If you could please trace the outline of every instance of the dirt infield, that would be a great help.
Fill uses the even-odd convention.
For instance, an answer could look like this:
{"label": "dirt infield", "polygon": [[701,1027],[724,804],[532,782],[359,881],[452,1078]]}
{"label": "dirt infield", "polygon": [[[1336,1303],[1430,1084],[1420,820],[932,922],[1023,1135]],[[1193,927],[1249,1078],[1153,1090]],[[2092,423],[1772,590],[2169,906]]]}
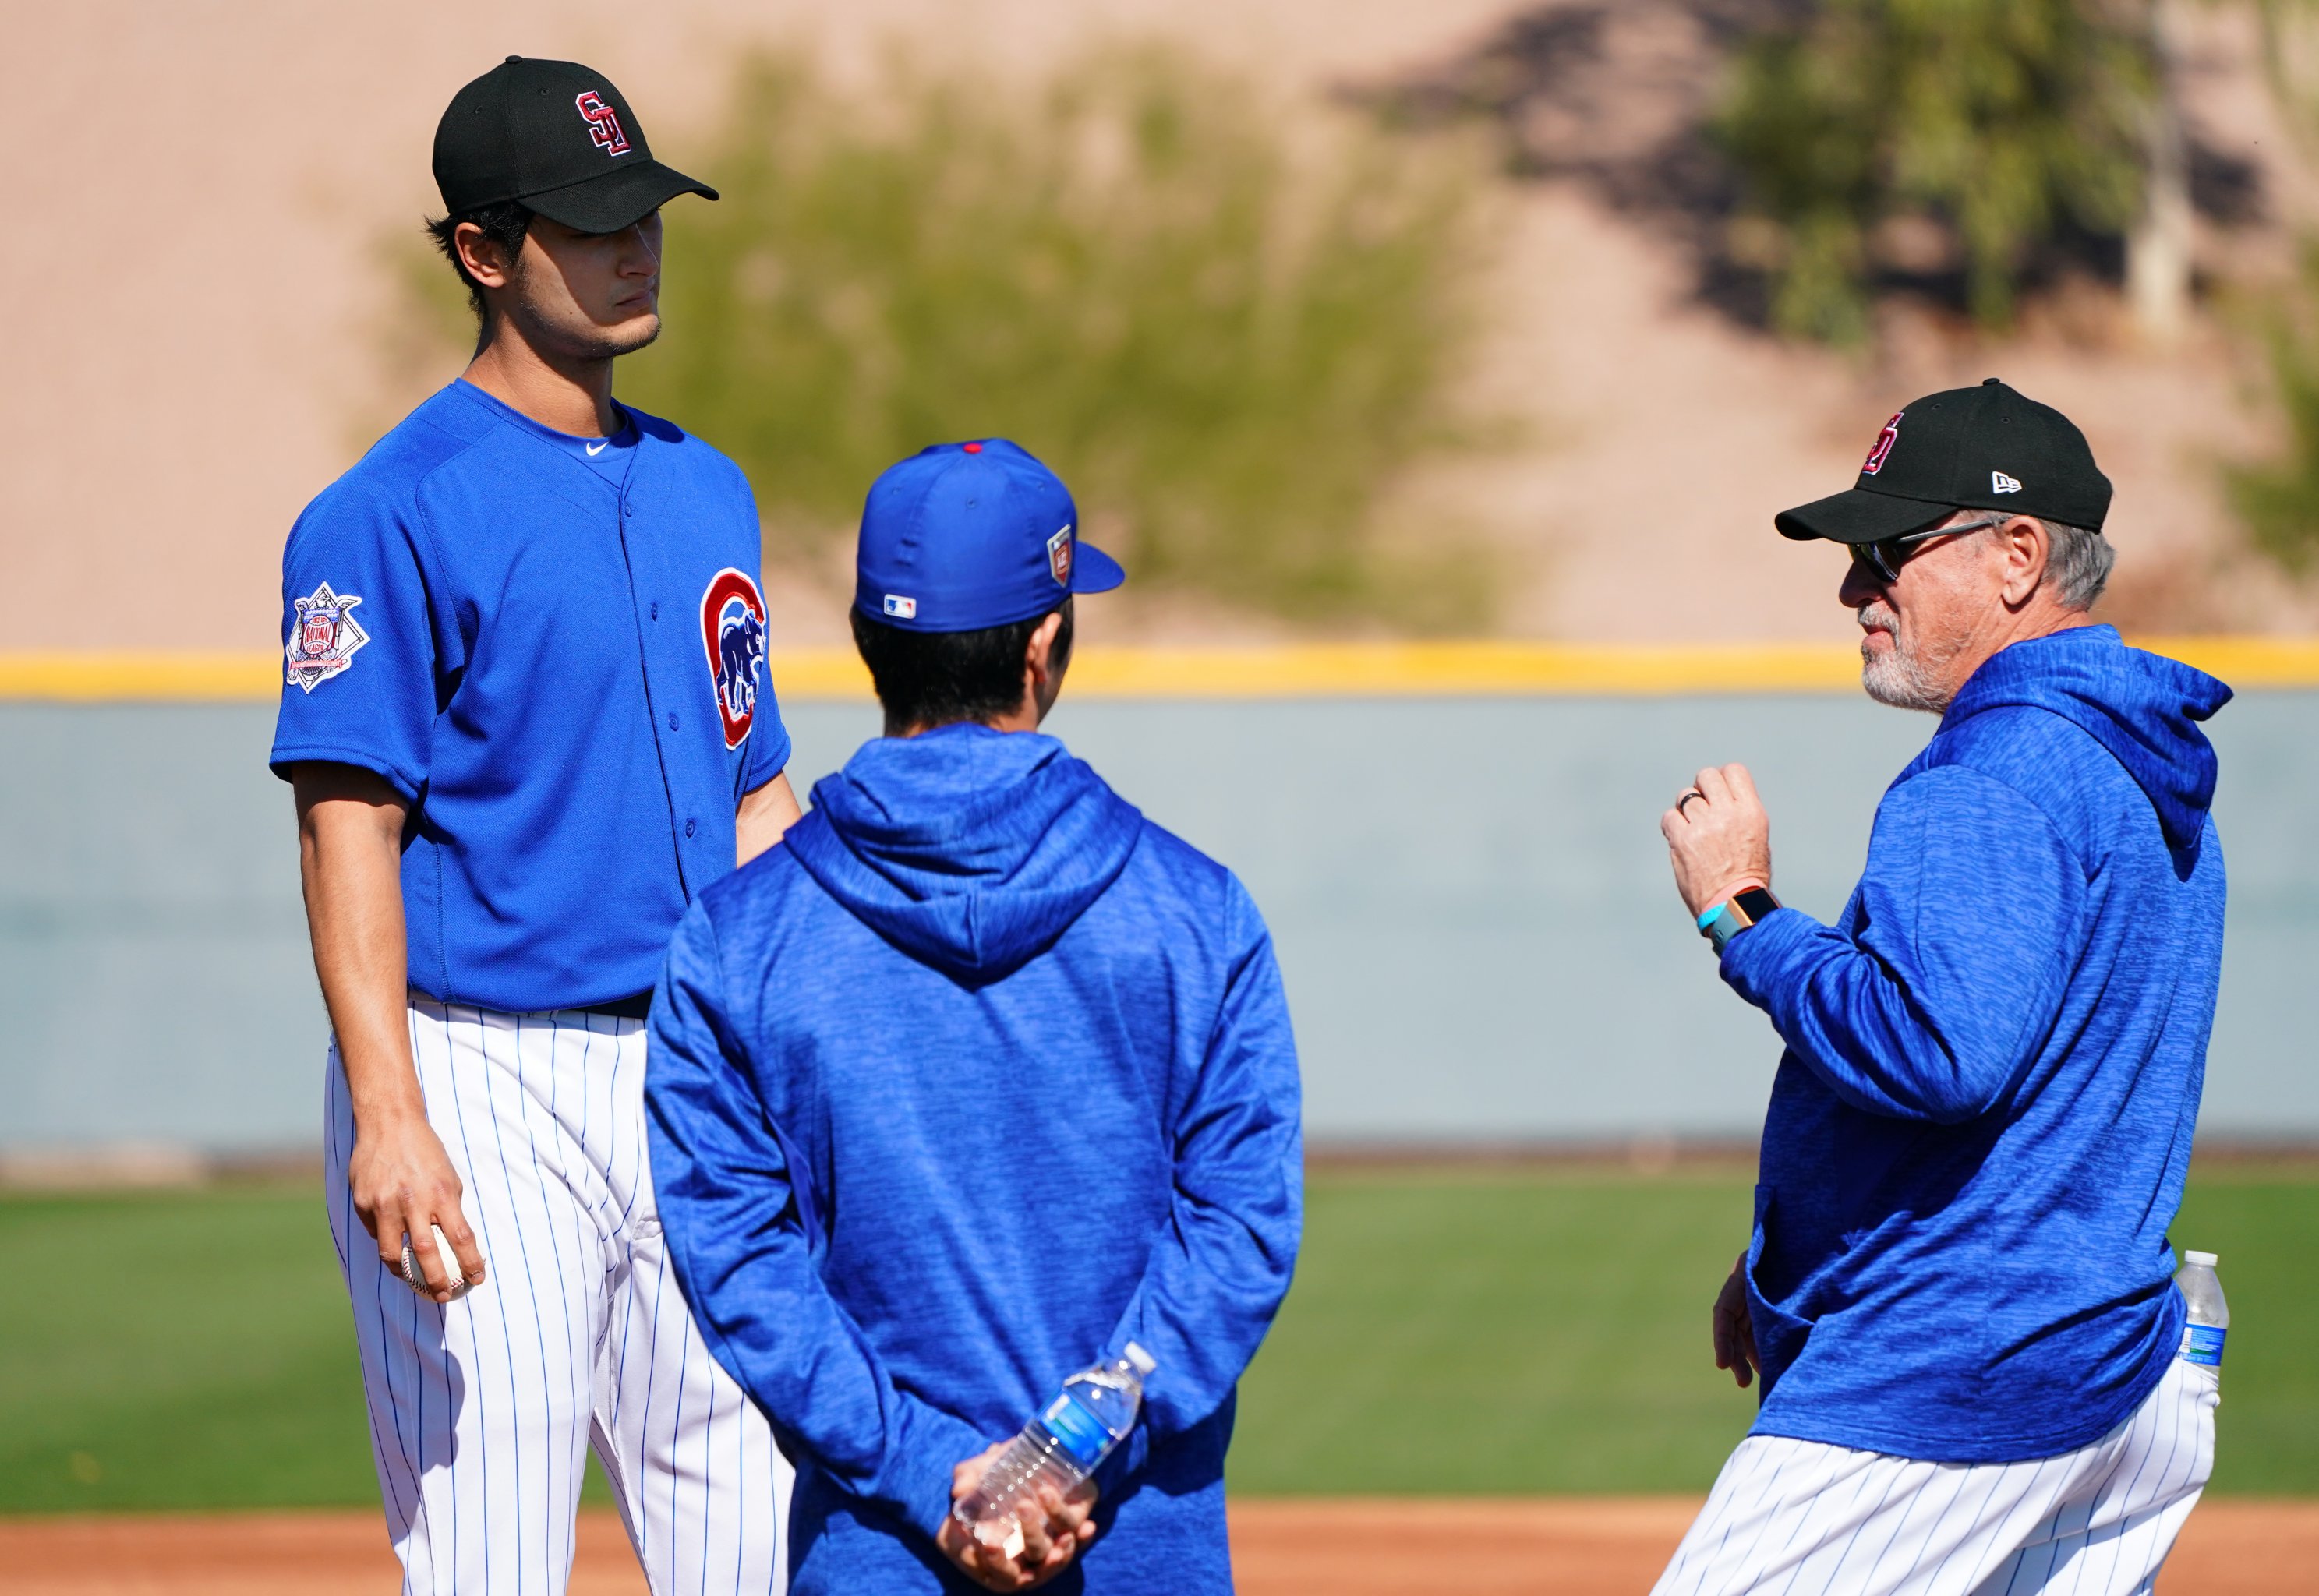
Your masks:
{"label": "dirt infield", "polygon": [[[1647,1590],[1697,1505],[1687,1499],[1567,1499],[1478,1502],[1385,1501],[1254,1501],[1233,1508],[1234,1554],[1242,1596],[1635,1596]],[[398,1575],[377,1515],[366,1511],[206,1517],[135,1517],[0,1520],[0,1588],[14,1596],[328,1596],[395,1590]],[[2231,1501],[2201,1506],[2159,1584],[2165,1596],[2300,1596],[2319,1588],[2319,1501]],[[645,1588],[615,1517],[593,1511],[584,1516],[573,1596],[644,1596]]]}

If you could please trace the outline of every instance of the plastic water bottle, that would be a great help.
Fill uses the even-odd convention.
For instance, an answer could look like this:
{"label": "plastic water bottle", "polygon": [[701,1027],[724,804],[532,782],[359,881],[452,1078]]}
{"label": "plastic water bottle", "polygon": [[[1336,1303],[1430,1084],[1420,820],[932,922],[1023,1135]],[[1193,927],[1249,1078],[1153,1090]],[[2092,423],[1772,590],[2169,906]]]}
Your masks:
{"label": "plastic water bottle", "polygon": [[2229,1320],[2227,1303],[2215,1270],[2218,1255],[2197,1251],[2184,1252],[2184,1266],[2175,1281],[2189,1310],[2179,1356],[2193,1364],[2220,1368]]}
{"label": "plastic water bottle", "polygon": [[1156,1368],[1156,1362],[1139,1344],[1129,1342],[1122,1357],[1095,1365],[1066,1378],[1060,1393],[1028,1424],[988,1468],[974,1492],[953,1505],[953,1516],[983,1543],[1013,1556],[1020,1553],[1024,1540],[1016,1504],[1034,1501],[1042,1484],[1066,1493],[1087,1478],[1132,1429],[1140,1411],[1144,1379]]}

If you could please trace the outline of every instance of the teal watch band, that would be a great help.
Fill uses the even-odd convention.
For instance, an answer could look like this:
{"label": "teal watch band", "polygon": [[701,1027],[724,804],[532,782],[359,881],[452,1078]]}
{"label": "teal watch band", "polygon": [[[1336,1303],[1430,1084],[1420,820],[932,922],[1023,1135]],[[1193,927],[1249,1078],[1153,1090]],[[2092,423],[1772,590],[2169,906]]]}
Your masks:
{"label": "teal watch band", "polygon": [[1719,957],[1731,939],[1782,906],[1766,888],[1752,887],[1743,889],[1699,916],[1698,928]]}

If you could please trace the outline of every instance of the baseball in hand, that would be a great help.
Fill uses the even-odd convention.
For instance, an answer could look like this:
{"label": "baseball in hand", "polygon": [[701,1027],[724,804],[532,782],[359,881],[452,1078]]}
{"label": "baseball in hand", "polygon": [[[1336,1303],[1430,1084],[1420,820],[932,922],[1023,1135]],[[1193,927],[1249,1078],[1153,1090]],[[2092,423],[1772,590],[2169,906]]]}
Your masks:
{"label": "baseball in hand", "polygon": [[[456,1300],[470,1290],[472,1283],[463,1274],[460,1263],[440,1225],[431,1227],[438,1258],[449,1276],[451,1300]],[[431,1301],[433,1294],[411,1242],[406,1235],[403,1246],[401,1269],[402,1276],[413,1291]]]}

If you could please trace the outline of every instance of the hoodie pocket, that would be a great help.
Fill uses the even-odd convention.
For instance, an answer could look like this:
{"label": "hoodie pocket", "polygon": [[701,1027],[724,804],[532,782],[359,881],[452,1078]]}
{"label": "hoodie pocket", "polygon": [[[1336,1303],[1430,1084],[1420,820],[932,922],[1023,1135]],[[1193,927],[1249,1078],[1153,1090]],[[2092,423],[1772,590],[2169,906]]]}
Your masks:
{"label": "hoodie pocket", "polygon": [[1763,1378],[1762,1396],[1767,1400],[1777,1379],[1801,1354],[1813,1323],[1791,1313],[1765,1295],[1760,1276],[1767,1228],[1774,1218],[1775,1193],[1771,1185],[1758,1184],[1754,1190],[1754,1223],[1745,1267],[1752,1326]]}

